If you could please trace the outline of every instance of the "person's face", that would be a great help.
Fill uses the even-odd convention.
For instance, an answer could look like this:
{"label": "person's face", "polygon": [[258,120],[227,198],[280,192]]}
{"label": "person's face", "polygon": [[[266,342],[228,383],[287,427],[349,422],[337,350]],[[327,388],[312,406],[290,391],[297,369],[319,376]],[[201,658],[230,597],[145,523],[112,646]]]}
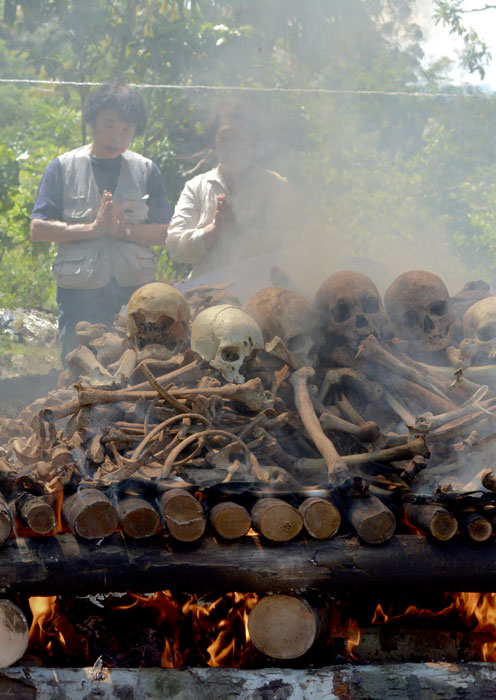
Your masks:
{"label": "person's face", "polygon": [[92,133],[93,139],[92,150],[92,154],[97,157],[106,158],[114,158],[123,153],[129,146],[135,132],[136,126],[134,123],[123,121],[115,111],[111,109],[107,109],[98,113],[92,124]]}
{"label": "person's face", "polygon": [[250,166],[253,154],[253,147],[251,135],[246,129],[243,129],[236,125],[226,124],[220,126],[216,134],[215,143],[215,150],[220,165],[233,172],[241,171]]}

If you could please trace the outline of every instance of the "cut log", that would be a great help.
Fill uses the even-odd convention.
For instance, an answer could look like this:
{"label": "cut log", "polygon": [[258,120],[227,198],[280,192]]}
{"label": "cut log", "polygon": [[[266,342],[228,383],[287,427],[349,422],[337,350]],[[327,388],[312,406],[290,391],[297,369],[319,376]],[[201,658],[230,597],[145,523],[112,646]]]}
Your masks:
{"label": "cut log", "polygon": [[470,511],[466,512],[462,512],[458,517],[460,528],[463,532],[475,542],[483,542],[490,538],[492,534],[492,524],[486,517],[474,511]]}
{"label": "cut log", "polygon": [[393,536],[396,526],[396,520],[394,515],[388,507],[383,504],[381,500],[372,494],[365,497],[356,497],[345,500],[345,507],[347,515],[359,538],[368,544],[382,544],[388,540]]}
{"label": "cut log", "polygon": [[206,521],[202,507],[198,500],[187,491],[183,489],[172,489],[163,493],[160,502],[160,511],[163,517],[165,523],[170,533],[176,540],[184,542],[192,542],[199,539],[204,533],[206,526]]}
{"label": "cut log", "polygon": [[448,541],[455,535],[458,529],[458,523],[455,517],[443,507],[435,504],[422,504],[404,503],[404,509],[405,515],[408,521],[425,533],[429,534],[439,541]]}
{"label": "cut log", "polygon": [[390,664],[396,662],[417,662],[443,662],[454,663],[471,661],[475,662],[483,660],[482,649],[483,640],[472,633],[462,632],[452,629],[427,628],[424,626],[412,627],[412,621],[407,618],[402,627],[400,621],[394,623],[360,628],[360,641],[358,646],[353,649],[354,653],[362,663],[376,663]]}
{"label": "cut log", "polygon": [[306,599],[285,595],[272,595],[263,598],[254,606],[248,619],[248,629],[252,643],[260,651],[267,656],[278,659],[294,659],[302,656],[309,651],[315,642],[326,628],[328,620],[325,608],[316,608],[311,606]]}
{"label": "cut log", "polygon": [[303,526],[303,519],[299,512],[292,506],[281,499],[268,497],[261,499],[252,507],[251,516],[254,529],[268,539],[277,542],[288,542],[299,534]]}
{"label": "cut log", "polygon": [[89,488],[83,488],[63,501],[63,514],[69,526],[73,532],[86,539],[104,538],[114,532],[118,523],[117,511],[109,499],[100,490]]}
{"label": "cut log", "polygon": [[42,498],[25,492],[14,500],[15,511],[21,522],[29,528],[33,532],[40,535],[46,535],[54,531],[56,524],[56,518],[55,513],[51,505]]}
{"label": "cut log", "polygon": [[312,538],[319,539],[327,539],[335,535],[339,528],[341,521],[341,516],[338,508],[331,502],[319,497],[312,497],[304,500],[298,510],[303,519],[303,524],[306,531]]}
{"label": "cut log", "polygon": [[119,521],[124,532],[129,536],[133,538],[138,539],[149,537],[157,533],[160,527],[160,516],[153,506],[143,498],[133,496],[125,498],[118,503],[118,511]]}
{"label": "cut log", "polygon": [[10,536],[12,529],[13,525],[13,521],[12,514],[9,508],[9,506],[6,500],[2,494],[0,494],[0,547],[4,544]]}
{"label": "cut log", "polygon": [[251,520],[250,515],[246,509],[239,504],[230,501],[226,501],[218,504],[211,509],[209,519],[211,525],[217,534],[224,539],[229,540],[237,539],[245,535],[251,527]]}
{"label": "cut log", "polygon": [[254,670],[233,668],[190,668],[186,669],[138,668],[132,669],[104,668],[101,681],[93,668],[44,668],[16,666],[8,669],[0,678],[0,697],[18,700],[57,700],[64,698],[83,700],[96,696],[106,700],[120,700],[124,697],[157,700],[165,698],[241,698],[248,699],[315,698],[331,700],[338,697],[356,700],[370,700],[376,698],[391,700],[416,700],[427,698],[431,700],[491,700],[496,679],[494,664],[468,663],[455,665],[446,663],[399,663],[368,665],[353,665],[348,663],[320,668],[258,668]]}
{"label": "cut log", "polygon": [[86,540],[67,533],[52,538],[10,539],[3,546],[0,557],[0,586],[9,595],[43,595],[82,594],[124,590],[147,592],[160,590],[276,593],[321,592],[336,595],[402,593],[418,592],[421,588],[442,592],[447,590],[460,591],[493,592],[496,578],[496,544],[493,538],[476,546],[463,537],[442,543],[422,536],[398,535],[379,547],[366,546],[355,537],[286,542],[283,546],[264,544],[258,536],[246,536],[234,542],[223,542],[206,537],[187,546],[175,544],[172,538],[165,548],[162,537],[133,541],[131,548],[122,533],[116,532],[104,540]]}
{"label": "cut log", "polygon": [[29,641],[29,627],[25,615],[19,607],[7,599],[0,599],[0,668],[4,668],[14,663],[24,655]]}

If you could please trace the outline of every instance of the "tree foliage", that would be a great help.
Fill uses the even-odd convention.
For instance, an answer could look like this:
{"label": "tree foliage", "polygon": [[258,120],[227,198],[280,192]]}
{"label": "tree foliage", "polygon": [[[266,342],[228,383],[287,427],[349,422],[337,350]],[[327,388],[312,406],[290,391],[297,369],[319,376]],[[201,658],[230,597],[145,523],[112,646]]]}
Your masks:
{"label": "tree foliage", "polygon": [[[205,135],[206,117],[217,102],[233,96],[245,101],[259,113],[259,149],[264,164],[288,176],[300,198],[302,237],[319,247],[327,241],[338,241],[340,249],[382,260],[387,250],[404,257],[406,248],[440,240],[443,255],[457,254],[473,270],[492,274],[496,269],[493,235],[496,212],[496,184],[492,133],[493,97],[469,97],[462,88],[444,87],[445,99],[410,97],[397,93],[441,91],[443,63],[427,66],[422,62],[421,31],[414,21],[412,0],[270,0],[35,0],[0,0],[0,77],[57,81],[61,84],[0,84],[0,306],[54,306],[54,284],[50,269],[55,246],[30,242],[29,217],[41,174],[48,163],[60,153],[89,140],[80,116],[92,84],[115,78],[140,86],[149,111],[147,130],[133,146],[159,164],[173,205],[184,183],[202,161],[206,169],[209,156]],[[446,22],[473,48],[471,68],[480,72],[489,56],[465,27],[462,2],[436,2],[436,20]],[[172,279],[184,273],[161,251],[159,270],[162,278]],[[213,88],[227,85],[267,91],[230,93]],[[297,91],[310,89],[337,92],[314,94]],[[197,85],[211,86],[211,90],[194,89]],[[189,89],[160,88],[169,84]]]}

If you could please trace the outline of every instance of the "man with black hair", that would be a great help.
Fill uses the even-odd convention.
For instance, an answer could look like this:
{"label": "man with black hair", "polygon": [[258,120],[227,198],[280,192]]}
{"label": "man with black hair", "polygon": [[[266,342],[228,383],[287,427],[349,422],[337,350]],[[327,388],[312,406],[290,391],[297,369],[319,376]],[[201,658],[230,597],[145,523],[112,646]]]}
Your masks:
{"label": "man with black hair", "polygon": [[145,104],[138,92],[121,83],[111,82],[91,94],[83,118],[92,128],[92,142],[60,156],[50,163],[42,178],[32,214],[31,235],[33,240],[58,243],[58,252],[53,267],[56,279],[59,326],[63,357],[78,345],[74,326],[81,320],[105,324],[110,329],[115,315],[139,286],[155,280],[156,262],[151,246],[164,245],[172,212],[160,171],[152,161],[128,149],[133,137],[143,132],[146,124]]}

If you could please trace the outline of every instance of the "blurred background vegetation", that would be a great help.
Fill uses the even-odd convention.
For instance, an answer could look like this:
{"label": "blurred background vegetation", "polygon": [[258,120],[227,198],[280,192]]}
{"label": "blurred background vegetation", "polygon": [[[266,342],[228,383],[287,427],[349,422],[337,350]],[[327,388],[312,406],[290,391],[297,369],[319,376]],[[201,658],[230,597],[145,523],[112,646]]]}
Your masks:
{"label": "blurred background vegetation", "polygon": [[[260,149],[265,165],[288,176],[300,200],[303,238],[312,237],[318,250],[341,248],[339,252],[383,262],[388,255],[410,269],[414,250],[434,267],[433,254],[474,276],[496,277],[496,167],[494,129],[495,96],[476,89],[449,85],[444,60],[427,67],[422,60],[422,31],[414,22],[415,1],[405,0],[101,0],[0,0],[0,78],[92,83],[117,78],[138,85],[225,85],[261,88],[336,90],[337,94],[267,91],[233,94],[256,105],[261,116]],[[29,232],[30,214],[42,171],[55,156],[90,140],[80,117],[90,86],[0,83],[0,307],[55,308],[55,288],[50,268],[55,246],[31,242]],[[143,87],[142,93],[150,114],[146,132],[132,147],[155,161],[162,171],[173,206],[183,185],[207,152],[203,134],[206,116],[217,100],[233,96],[232,92]],[[466,68],[483,76],[487,51],[473,35],[467,37]],[[465,37],[459,2],[437,2],[438,19]],[[162,249],[159,266],[160,279],[173,280],[184,274],[184,268],[175,267]],[[417,96],[342,93],[344,91],[416,92]],[[421,96],[426,93],[441,93],[438,97]]]}

